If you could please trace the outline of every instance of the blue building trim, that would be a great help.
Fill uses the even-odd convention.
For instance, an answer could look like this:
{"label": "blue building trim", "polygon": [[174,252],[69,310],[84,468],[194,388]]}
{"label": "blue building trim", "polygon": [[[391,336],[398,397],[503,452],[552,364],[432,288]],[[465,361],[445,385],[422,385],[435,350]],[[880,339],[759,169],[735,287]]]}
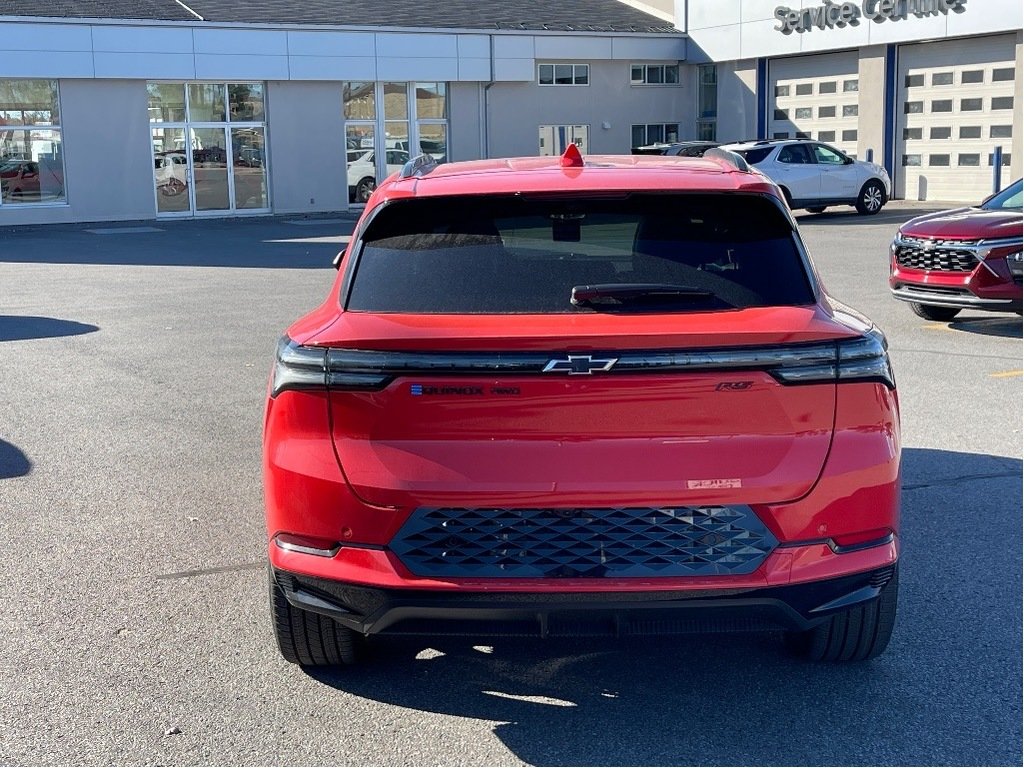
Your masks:
{"label": "blue building trim", "polygon": [[892,179],[894,176],[894,154],[896,135],[896,110],[898,86],[897,55],[897,44],[889,44],[886,49],[885,64],[884,112],[883,129],[883,164]]}
{"label": "blue building trim", "polygon": [[769,86],[768,59],[764,58],[759,58],[757,62],[757,91],[756,95],[757,103],[757,137],[761,139],[767,138],[767,113],[769,97]]}

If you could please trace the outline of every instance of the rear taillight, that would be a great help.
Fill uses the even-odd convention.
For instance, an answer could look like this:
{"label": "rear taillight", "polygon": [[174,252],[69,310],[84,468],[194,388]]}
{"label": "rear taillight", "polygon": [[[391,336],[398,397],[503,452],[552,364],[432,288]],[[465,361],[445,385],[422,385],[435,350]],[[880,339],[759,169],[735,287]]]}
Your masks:
{"label": "rear taillight", "polygon": [[835,362],[823,365],[781,368],[772,372],[783,383],[800,384],[830,381],[847,382],[876,382],[884,384],[890,388],[896,388],[887,350],[887,343],[883,334],[876,328],[871,328],[858,338],[842,340],[837,343],[837,356]]}
{"label": "rear taillight", "polygon": [[[397,377],[415,375],[481,376],[486,377],[531,374],[553,377],[564,370],[552,365],[572,356],[564,352],[414,352],[362,350],[301,346],[285,336],[279,343],[271,393],[272,398],[285,390],[317,390],[380,391]],[[808,344],[735,348],[639,351],[618,351],[586,356],[615,364],[601,369],[600,376],[747,370],[762,370],[784,385],[850,382],[876,382],[895,388],[884,336],[876,328],[868,327],[856,338]]]}
{"label": "rear taillight", "polygon": [[378,390],[391,379],[390,375],[370,372],[340,369],[335,365],[328,365],[328,355],[331,351],[326,348],[301,346],[284,335],[278,344],[270,396],[275,398],[279,393],[289,390],[322,390],[326,388],[348,390]]}
{"label": "rear taillight", "polygon": [[273,372],[270,397],[275,397],[283,391],[293,390],[326,389],[326,349],[300,346],[286,336],[279,340]]}

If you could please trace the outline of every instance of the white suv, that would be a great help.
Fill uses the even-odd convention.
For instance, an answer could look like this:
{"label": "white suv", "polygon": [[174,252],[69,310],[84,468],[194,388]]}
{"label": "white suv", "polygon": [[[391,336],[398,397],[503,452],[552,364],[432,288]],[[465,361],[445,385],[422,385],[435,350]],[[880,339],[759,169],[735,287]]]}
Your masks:
{"label": "white suv", "polygon": [[891,181],[885,168],[874,163],[855,160],[834,147],[818,142],[806,140],[768,140],[724,145],[720,148],[735,152],[779,186],[792,209],[806,209],[815,213],[821,213],[829,205],[853,205],[862,214],[872,215],[878,213],[889,199],[891,192]]}

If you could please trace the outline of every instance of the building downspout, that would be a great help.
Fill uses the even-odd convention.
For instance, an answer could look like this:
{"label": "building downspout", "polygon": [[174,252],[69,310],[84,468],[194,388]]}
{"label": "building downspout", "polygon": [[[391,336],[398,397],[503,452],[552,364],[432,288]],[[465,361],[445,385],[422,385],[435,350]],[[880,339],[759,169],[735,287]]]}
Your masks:
{"label": "building downspout", "polygon": [[490,80],[483,86],[483,96],[481,108],[482,112],[481,117],[481,139],[482,159],[487,159],[490,157],[489,134],[489,92],[492,86],[495,85],[494,73],[495,65],[495,58],[494,54],[495,48],[493,35],[489,35],[490,62],[489,60]]}

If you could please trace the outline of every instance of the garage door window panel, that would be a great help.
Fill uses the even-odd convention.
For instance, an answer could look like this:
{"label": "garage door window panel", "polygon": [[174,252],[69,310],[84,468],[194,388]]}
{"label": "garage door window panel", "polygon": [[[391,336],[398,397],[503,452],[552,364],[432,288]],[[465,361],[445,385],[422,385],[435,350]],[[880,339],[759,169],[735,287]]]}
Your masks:
{"label": "garage door window panel", "polygon": [[993,97],[991,101],[991,108],[993,111],[1000,110],[1012,110],[1014,107],[1014,99],[1011,95],[1007,97]]}

